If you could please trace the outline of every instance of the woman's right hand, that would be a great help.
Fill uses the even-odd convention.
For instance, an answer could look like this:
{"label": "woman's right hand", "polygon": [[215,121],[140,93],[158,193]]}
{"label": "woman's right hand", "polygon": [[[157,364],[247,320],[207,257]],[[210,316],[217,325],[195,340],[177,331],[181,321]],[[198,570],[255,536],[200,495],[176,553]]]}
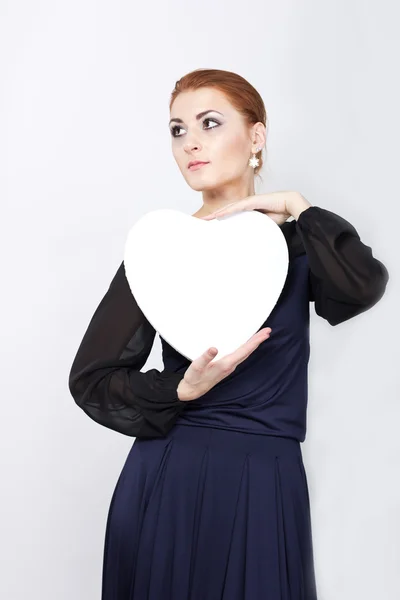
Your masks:
{"label": "woman's right hand", "polygon": [[267,327],[260,330],[256,333],[246,342],[235,351],[225,356],[219,360],[210,363],[219,351],[215,348],[211,347],[190,364],[178,386],[177,390],[178,398],[182,401],[190,401],[198,398],[203,395],[220,381],[234,371],[238,365],[242,362],[265,340],[270,336],[271,328]]}

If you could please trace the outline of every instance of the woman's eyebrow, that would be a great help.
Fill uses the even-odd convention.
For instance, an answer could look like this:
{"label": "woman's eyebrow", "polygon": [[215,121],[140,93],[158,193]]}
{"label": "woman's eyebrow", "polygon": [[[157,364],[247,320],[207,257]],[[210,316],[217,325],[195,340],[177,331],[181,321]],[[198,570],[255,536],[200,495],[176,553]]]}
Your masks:
{"label": "woman's eyebrow", "polygon": [[[222,115],[223,117],[223,113],[220,112],[213,109],[208,109],[208,110],[201,112],[200,113],[196,115],[196,120],[197,120],[201,119],[204,115],[210,112],[217,112],[217,113]],[[179,118],[173,118],[169,121],[169,125],[174,121],[179,123],[183,123],[183,120]]]}

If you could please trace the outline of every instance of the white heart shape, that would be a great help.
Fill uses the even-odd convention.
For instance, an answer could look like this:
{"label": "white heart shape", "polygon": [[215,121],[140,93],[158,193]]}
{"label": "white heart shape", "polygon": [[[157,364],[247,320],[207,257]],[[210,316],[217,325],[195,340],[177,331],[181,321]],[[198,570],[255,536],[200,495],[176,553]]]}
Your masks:
{"label": "white heart shape", "polygon": [[125,272],[131,291],[144,315],[162,338],[191,362],[213,345],[218,349],[217,360],[234,351],[260,329],[274,308],[283,288],[288,272],[289,257],[286,239],[280,228],[270,217],[257,211],[243,211],[208,221],[171,209],[161,209],[148,212],[137,221],[129,231],[125,246],[124,257]]}

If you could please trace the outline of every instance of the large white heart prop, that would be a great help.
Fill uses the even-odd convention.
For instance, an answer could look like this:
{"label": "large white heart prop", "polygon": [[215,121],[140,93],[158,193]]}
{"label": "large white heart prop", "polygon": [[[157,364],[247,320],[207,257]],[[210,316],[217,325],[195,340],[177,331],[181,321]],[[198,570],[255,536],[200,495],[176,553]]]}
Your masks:
{"label": "large white heart prop", "polygon": [[213,345],[218,349],[217,360],[234,351],[260,329],[274,308],[283,288],[287,275],[289,258],[286,240],[280,228],[270,217],[257,211],[243,211],[208,221],[171,209],[149,211],[138,220],[130,230],[125,245],[124,260],[125,272],[131,291],[144,315],[161,337],[185,357],[192,361]]}

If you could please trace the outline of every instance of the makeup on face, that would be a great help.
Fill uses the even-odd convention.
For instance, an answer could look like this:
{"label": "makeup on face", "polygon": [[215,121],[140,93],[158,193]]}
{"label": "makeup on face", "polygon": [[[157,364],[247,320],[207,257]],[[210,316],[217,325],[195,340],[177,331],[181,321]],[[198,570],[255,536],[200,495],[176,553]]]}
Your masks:
{"label": "makeup on face", "polygon": [[[201,118],[212,112],[219,113],[222,117],[223,115],[222,113],[214,109],[208,109],[203,111],[196,115],[196,119],[198,122]],[[208,119],[204,119],[203,123],[207,121],[213,121],[218,124],[216,126],[205,128],[209,130],[216,128],[222,124],[222,123],[216,119],[210,117],[206,118]],[[176,130],[183,129],[182,127],[176,125],[170,129],[171,135],[175,138],[182,137],[181,135],[177,135],[174,133]],[[170,119],[169,126],[174,122],[182,124],[185,122],[181,119],[177,117]]]}

